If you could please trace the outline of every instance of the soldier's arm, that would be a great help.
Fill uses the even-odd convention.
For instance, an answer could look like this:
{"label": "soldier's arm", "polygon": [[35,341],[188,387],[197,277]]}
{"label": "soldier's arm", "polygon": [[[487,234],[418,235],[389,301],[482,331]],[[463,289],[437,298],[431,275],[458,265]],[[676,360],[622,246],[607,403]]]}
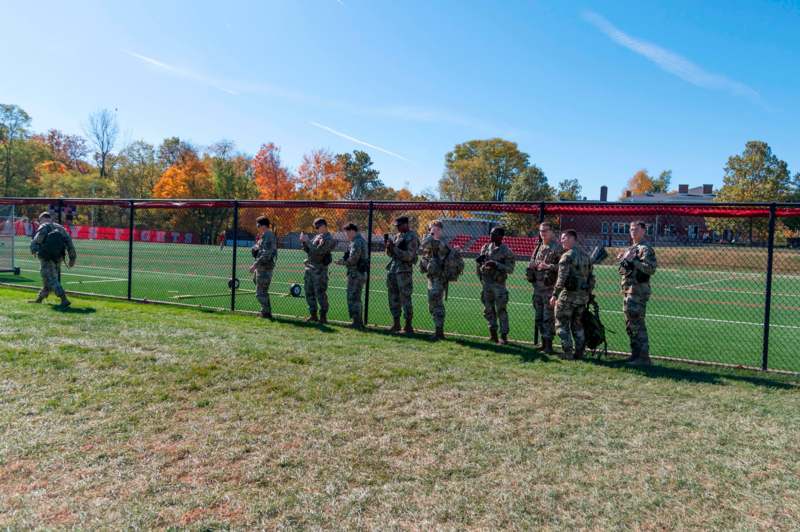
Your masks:
{"label": "soldier's arm", "polygon": [[547,262],[548,270],[552,272],[558,272],[558,264],[561,256],[564,251],[560,249],[558,250],[551,250],[547,257]]}
{"label": "soldier's arm", "polygon": [[655,253],[652,247],[646,245],[641,251],[637,260],[634,261],[635,268],[646,275],[652,275],[655,271],[657,267],[657,263]]}
{"label": "soldier's arm", "polygon": [[72,239],[68,232],[65,229],[64,234],[65,240],[67,253],[69,260],[73,264],[77,257],[76,250]]}
{"label": "soldier's arm", "polygon": [[394,257],[401,261],[411,263],[409,262],[413,262],[417,255],[419,244],[419,240],[413,237],[408,240],[407,245],[405,251],[398,246],[394,246]]}
{"label": "soldier's arm", "polygon": [[591,296],[595,287],[596,281],[596,279],[593,270],[593,268],[590,263],[589,270],[588,285],[588,289],[589,293]]}
{"label": "soldier's arm", "polygon": [[345,262],[346,265],[351,266],[355,266],[359,261],[361,257],[362,251],[361,246],[357,245],[355,240],[350,243],[348,250],[349,252],[347,260]]}
{"label": "soldier's arm", "polygon": [[509,249],[502,259],[503,260],[497,261],[497,269],[502,272],[509,274],[513,273],[515,266],[515,257],[512,251]]}
{"label": "soldier's arm", "polygon": [[273,257],[274,250],[273,252],[274,244],[273,246],[272,235],[268,236],[265,234],[262,239],[258,255],[257,254],[256,262],[260,264],[265,265],[269,263]]}
{"label": "soldier's arm", "polygon": [[558,265],[558,274],[554,290],[554,296],[558,297],[560,293],[564,290],[570,269],[570,254],[565,254],[561,256]]}

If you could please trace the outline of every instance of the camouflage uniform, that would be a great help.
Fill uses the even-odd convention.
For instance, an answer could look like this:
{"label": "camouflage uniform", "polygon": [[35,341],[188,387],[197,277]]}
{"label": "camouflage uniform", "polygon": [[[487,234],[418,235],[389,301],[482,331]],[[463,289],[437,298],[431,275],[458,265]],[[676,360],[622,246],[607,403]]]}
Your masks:
{"label": "camouflage uniform", "polygon": [[254,274],[253,280],[256,286],[256,297],[261,305],[262,314],[271,315],[271,305],[269,291],[278,251],[276,238],[274,234],[271,230],[267,230],[257,242],[258,253],[255,259],[256,271]]}
{"label": "camouflage uniform", "polygon": [[413,304],[412,300],[413,284],[413,265],[416,261],[420,242],[416,233],[410,231],[397,233],[393,238],[393,246],[391,250],[391,259],[387,267],[387,286],[390,311],[394,320],[398,320],[403,312],[407,322],[411,322],[413,315]]}
{"label": "camouflage uniform", "polygon": [[349,316],[355,324],[362,324],[362,308],[361,297],[363,287],[366,281],[367,273],[359,270],[359,263],[364,264],[368,256],[367,243],[361,234],[356,234],[354,238],[349,245],[347,256],[344,262],[347,268],[347,299]]}
{"label": "camouflage uniform", "polygon": [[321,318],[326,318],[329,306],[327,297],[328,279],[328,266],[323,263],[324,258],[335,248],[336,242],[329,232],[317,234],[312,240],[303,242],[303,248],[309,256],[305,261],[304,289],[310,314],[315,317],[318,306]]}
{"label": "camouflage uniform", "polygon": [[507,335],[509,331],[509,325],[507,307],[509,297],[505,282],[508,276],[514,271],[515,263],[515,257],[512,251],[504,244],[496,245],[491,241],[481,248],[480,255],[485,256],[487,261],[493,261],[497,264],[497,268],[490,270],[484,270],[479,263],[477,270],[478,275],[482,284],[481,301],[484,306],[484,316],[491,331],[497,331],[498,321],[501,335]]}
{"label": "camouflage uniform", "polygon": [[[62,260],[55,261],[42,259],[40,257],[40,271],[43,282],[43,286],[37,297],[37,302],[47,298],[52,290],[64,302],[66,299],[66,295],[59,278],[60,274],[60,268]],[[30,249],[33,254],[38,254],[41,246],[50,232],[56,231],[60,233],[65,241],[67,255],[72,263],[76,258],[76,251],[70,235],[64,227],[54,222],[48,222],[40,225],[32,239]]]}
{"label": "camouflage uniform", "polygon": [[595,283],[591,261],[588,255],[576,246],[562,254],[558,264],[558,275],[555,286],[554,293],[556,300],[555,311],[556,329],[560,338],[565,358],[572,358],[576,356],[581,356],[585,347],[585,339],[581,316],[588,302]]}
{"label": "camouflage uniform", "polygon": [[646,306],[651,294],[649,279],[655,272],[657,267],[656,255],[652,247],[645,243],[640,243],[629,248],[623,257],[619,270],[621,277],[621,286],[624,297],[623,304],[623,310],[626,321],[626,330],[630,339],[632,359],[641,359],[649,362],[649,341],[645,322],[646,314]]}
{"label": "camouflage uniform", "polygon": [[420,269],[428,278],[428,300],[429,310],[436,328],[444,328],[445,314],[444,298],[447,282],[444,269],[444,261],[451,249],[442,240],[434,240],[432,236],[428,234],[421,243],[421,257]]}
{"label": "camouflage uniform", "polygon": [[[541,239],[531,257],[528,269],[528,280],[532,282],[534,288],[532,301],[535,315],[535,326],[539,331],[543,341],[552,340],[555,331],[554,318],[554,311],[550,304],[550,300],[553,294],[558,272],[558,263],[564,249],[554,240],[548,244],[544,244]],[[546,264],[548,269],[542,270],[536,269],[541,264]]]}

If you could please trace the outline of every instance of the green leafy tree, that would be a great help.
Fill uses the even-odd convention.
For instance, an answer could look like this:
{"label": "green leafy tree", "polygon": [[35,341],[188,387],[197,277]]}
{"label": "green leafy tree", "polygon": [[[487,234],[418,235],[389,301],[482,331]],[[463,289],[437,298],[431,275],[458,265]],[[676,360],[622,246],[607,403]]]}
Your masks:
{"label": "green leafy tree", "polygon": [[659,177],[652,180],[652,185],[649,192],[656,193],[667,193],[669,192],[672,176],[672,170],[663,170],[659,175]]}
{"label": "green leafy tree", "polygon": [[577,179],[568,179],[558,182],[557,199],[564,201],[575,201],[581,199],[582,187]]}
{"label": "green leafy tree", "polygon": [[28,133],[27,129],[31,122],[31,118],[20,106],[9,104],[0,104],[0,145],[2,149],[2,162],[4,182],[4,195],[9,196],[14,189],[14,180],[24,180],[28,176],[19,173],[20,167],[19,161],[15,160],[19,158],[22,150],[18,149],[19,144],[25,140]]}
{"label": "green leafy tree", "polygon": [[373,162],[368,153],[360,150],[354,150],[352,154],[348,153],[340,154],[336,156],[338,160],[344,169],[345,179],[349,182],[351,187],[346,199],[357,200],[375,199],[377,192],[382,189],[384,185],[379,176],[379,171],[373,168]]}
{"label": "green leafy tree", "polygon": [[[555,192],[549,184],[545,174],[537,165],[531,165],[518,175],[512,185],[508,195],[508,200],[518,202],[537,202],[554,200]],[[507,228],[516,234],[529,234],[534,230],[538,219],[538,215],[509,214],[504,217],[504,222]]]}
{"label": "green leafy tree", "polygon": [[441,198],[457,200],[471,200],[504,201],[517,177],[528,168],[529,155],[519,150],[517,143],[498,138],[485,140],[474,140],[459,144],[445,156],[445,171],[439,185]]}
{"label": "green leafy tree", "polygon": [[187,162],[188,159],[197,157],[197,149],[188,142],[181,140],[178,136],[165,138],[157,151],[157,159],[163,171],[171,166]]}
{"label": "green leafy tree", "polygon": [[121,150],[116,159],[115,165],[116,169],[113,176],[117,196],[124,198],[145,198],[152,196],[152,190],[161,175],[161,170],[156,158],[155,148],[150,144],[142,140],[131,143]]}
{"label": "green leafy tree", "polygon": [[[789,171],[787,163],[776,156],[765,141],[748,141],[742,153],[729,157],[724,170],[723,185],[716,197],[716,201],[725,202],[776,202],[789,200],[798,188]],[[749,220],[733,219],[707,219],[707,225],[718,233],[727,230],[740,238],[749,235],[751,224]],[[767,220],[753,220],[752,225],[753,234],[762,239],[766,236]]]}

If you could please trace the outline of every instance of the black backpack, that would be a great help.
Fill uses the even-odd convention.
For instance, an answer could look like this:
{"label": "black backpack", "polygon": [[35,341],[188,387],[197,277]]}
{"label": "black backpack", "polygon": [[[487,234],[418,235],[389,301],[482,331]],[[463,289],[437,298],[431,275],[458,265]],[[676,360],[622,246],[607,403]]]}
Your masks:
{"label": "black backpack", "polygon": [[584,330],[586,346],[595,354],[600,346],[603,345],[603,354],[607,356],[607,344],[605,327],[600,320],[600,316],[599,305],[595,300],[591,300],[584,310],[581,316],[581,320]]}
{"label": "black backpack", "polygon": [[44,240],[39,247],[38,256],[40,259],[58,262],[62,260],[66,254],[66,239],[56,227],[51,227],[48,232]]}

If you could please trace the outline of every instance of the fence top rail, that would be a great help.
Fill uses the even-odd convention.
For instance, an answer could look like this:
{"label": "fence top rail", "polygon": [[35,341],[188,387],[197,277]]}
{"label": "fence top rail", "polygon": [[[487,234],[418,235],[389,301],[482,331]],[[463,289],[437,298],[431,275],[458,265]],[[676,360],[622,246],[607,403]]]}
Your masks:
{"label": "fence top rail", "polygon": [[149,198],[132,199],[110,198],[56,198],[34,197],[0,197],[0,205],[84,205],[130,207],[152,209],[177,209],[230,208],[237,206],[244,208],[308,208],[358,210],[399,211],[439,210],[454,211],[480,211],[506,213],[558,215],[626,215],[630,216],[675,215],[708,217],[768,218],[773,205],[778,217],[800,217],[800,203],[782,202],[769,203],[759,202],[738,202],[734,203],[712,202],[693,202],[679,203],[573,201],[541,202],[416,201],[409,202],[397,201],[377,201],[333,200],[329,201],[299,200],[246,200],[224,199],[171,199]]}

